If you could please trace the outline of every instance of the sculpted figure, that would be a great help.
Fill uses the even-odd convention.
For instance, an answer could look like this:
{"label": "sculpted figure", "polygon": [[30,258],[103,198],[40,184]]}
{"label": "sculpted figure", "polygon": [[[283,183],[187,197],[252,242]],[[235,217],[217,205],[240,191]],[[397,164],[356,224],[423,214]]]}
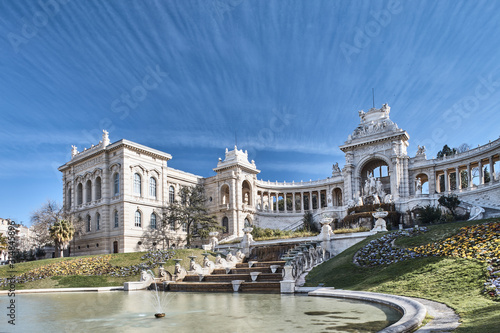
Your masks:
{"label": "sculpted figure", "polygon": [[369,195],[370,189],[370,184],[368,179],[366,180],[365,181],[364,190],[364,194],[365,196]]}
{"label": "sculpted figure", "polygon": [[378,196],[383,197],[384,197],[385,194],[383,189],[383,185],[379,178],[377,178],[376,183],[377,192]]}
{"label": "sculpted figure", "polygon": [[76,146],[72,145],[71,156],[73,157],[78,154],[78,151]]}
{"label": "sculpted figure", "polygon": [[375,177],[374,176],[370,176],[370,191],[369,193],[370,195],[376,193],[377,188],[376,181]]}
{"label": "sculpted figure", "polygon": [[394,203],[393,198],[391,194],[387,194],[384,199],[384,203],[389,204],[393,203],[393,201]]}

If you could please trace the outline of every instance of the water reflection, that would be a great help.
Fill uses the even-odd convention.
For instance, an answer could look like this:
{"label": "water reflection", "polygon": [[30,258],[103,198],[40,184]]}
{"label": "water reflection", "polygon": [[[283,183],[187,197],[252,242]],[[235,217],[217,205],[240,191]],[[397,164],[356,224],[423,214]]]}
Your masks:
{"label": "water reflection", "polygon": [[166,331],[185,332],[292,332],[302,330],[309,332],[375,332],[400,319],[400,314],[393,309],[371,304],[320,297],[266,294],[220,293],[205,294],[201,293],[165,293],[165,300],[168,304],[165,309],[166,317],[161,319],[154,318],[155,309],[150,292],[144,291],[131,292],[33,294],[17,295],[17,309],[16,332],[86,332],[90,331],[109,332],[162,332]]}

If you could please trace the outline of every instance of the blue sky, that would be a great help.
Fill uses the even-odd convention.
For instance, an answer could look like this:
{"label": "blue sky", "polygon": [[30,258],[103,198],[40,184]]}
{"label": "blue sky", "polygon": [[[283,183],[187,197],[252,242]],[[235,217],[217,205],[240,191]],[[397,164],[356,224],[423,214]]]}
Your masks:
{"label": "blue sky", "polygon": [[357,110],[371,108],[373,87],[377,108],[387,102],[391,107],[391,118],[410,134],[409,155],[414,156],[418,144],[427,146],[427,157],[434,157],[444,144],[455,146],[465,143],[476,146],[498,138],[500,83],[500,1],[284,1],[276,0],[136,1],[0,0],[0,216],[29,224],[30,213],[48,199],[62,201],[61,176],[56,168],[69,160],[71,145],[82,149],[98,142],[103,128],[109,130],[111,142],[124,138],[173,154],[169,166],[204,176],[211,176],[218,159],[237,139],[238,147],[247,149],[261,171],[260,180],[296,181],[325,178],[331,175],[331,165],[336,162],[344,166],[344,156],[338,148],[358,124]]}

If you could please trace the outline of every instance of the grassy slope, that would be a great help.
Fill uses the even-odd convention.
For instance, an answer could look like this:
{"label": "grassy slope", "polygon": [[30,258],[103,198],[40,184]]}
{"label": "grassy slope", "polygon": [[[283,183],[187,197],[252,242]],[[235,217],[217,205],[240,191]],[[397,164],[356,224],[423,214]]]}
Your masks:
{"label": "grassy slope", "polygon": [[[138,281],[140,276],[135,276],[122,277],[102,276],[57,276],[17,285],[16,289],[33,289],[56,288],[79,287],[95,287],[116,286],[123,285],[124,282],[131,281]],[[82,256],[80,257],[56,258],[15,264],[15,275],[19,275],[23,273],[42,266],[59,262],[66,260],[72,260],[91,256]],[[138,252],[134,253],[125,253],[111,254],[110,264],[114,266],[126,266],[135,265],[145,261],[141,259],[145,252]],[[183,259],[181,263],[183,267],[187,268],[189,264],[189,255],[197,255],[195,261],[201,265],[203,258],[202,254],[204,251],[200,249],[183,249],[176,250],[174,258],[179,259]],[[0,266],[0,277],[7,277],[12,274],[8,266]],[[175,261],[169,259],[165,265],[166,270],[173,273]],[[209,259],[214,260],[213,254]],[[154,273],[157,274],[157,268]]]}
{"label": "grassy slope", "polygon": [[[498,332],[498,324],[500,320],[500,303],[492,301],[481,294],[483,283],[485,279],[485,264],[477,261],[454,258],[436,257],[417,259],[381,267],[365,268],[358,267],[352,263],[353,255],[372,239],[379,236],[374,236],[350,248],[326,263],[314,269],[307,277],[307,285],[313,286],[321,283],[341,289],[361,290],[425,298],[444,303],[456,310],[461,317],[462,324],[456,332]],[[442,240],[458,232],[459,227],[487,222],[488,221],[474,221],[432,226],[428,233],[412,238],[402,238],[397,241],[397,246],[414,246],[427,244],[431,242]]]}

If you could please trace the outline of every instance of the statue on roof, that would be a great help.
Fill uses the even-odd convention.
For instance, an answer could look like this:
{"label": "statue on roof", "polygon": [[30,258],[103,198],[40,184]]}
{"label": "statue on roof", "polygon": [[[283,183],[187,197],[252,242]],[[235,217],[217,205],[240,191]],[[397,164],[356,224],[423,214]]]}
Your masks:
{"label": "statue on roof", "polygon": [[77,147],[73,145],[70,147],[72,147],[71,154],[72,157],[76,156],[78,153]]}

